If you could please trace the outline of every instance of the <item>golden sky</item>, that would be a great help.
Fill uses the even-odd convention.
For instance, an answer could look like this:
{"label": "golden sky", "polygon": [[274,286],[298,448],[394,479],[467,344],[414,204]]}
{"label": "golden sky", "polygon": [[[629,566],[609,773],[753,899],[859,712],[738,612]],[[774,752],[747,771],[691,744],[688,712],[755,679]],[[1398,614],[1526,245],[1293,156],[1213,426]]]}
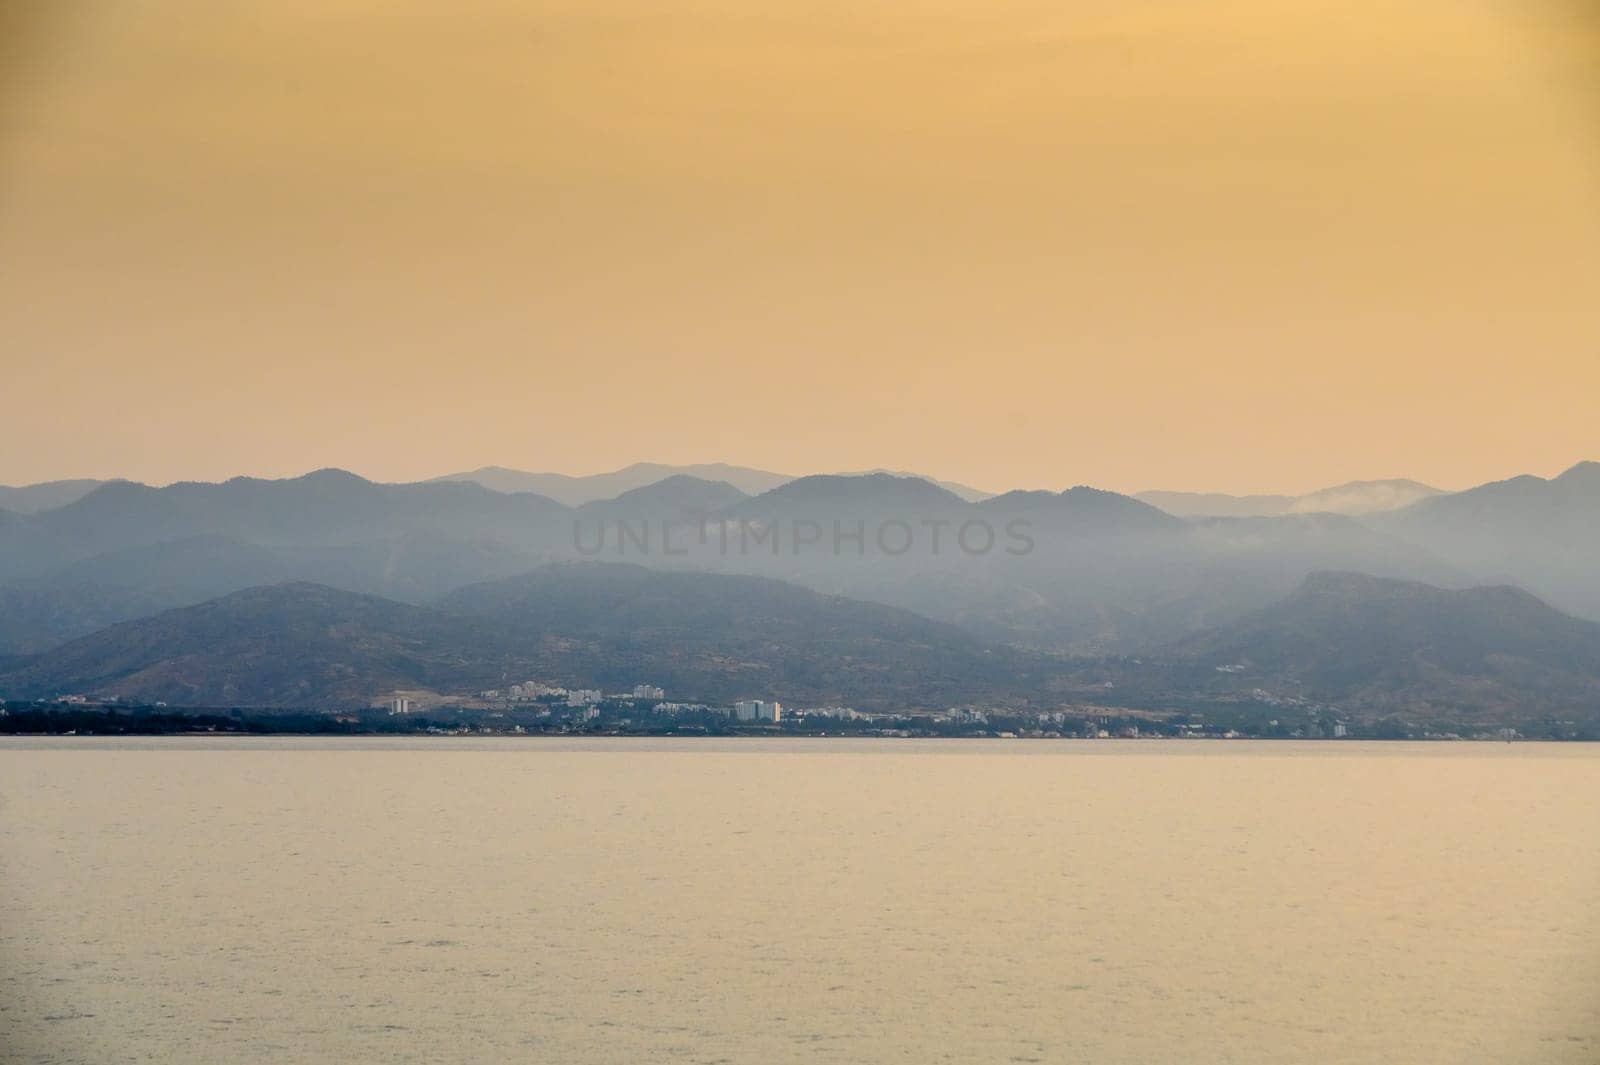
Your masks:
{"label": "golden sky", "polygon": [[899,0],[551,0],[13,1],[0,14],[0,483],[114,474],[158,482],[343,466],[379,479],[411,479],[489,463],[583,474],[636,461],[727,461],[795,472],[882,466],[915,469],[984,486],[1302,490],[1352,478],[1410,475],[1452,488],[1518,472],[1548,474],[1600,453],[1600,33],[1588,0]]}

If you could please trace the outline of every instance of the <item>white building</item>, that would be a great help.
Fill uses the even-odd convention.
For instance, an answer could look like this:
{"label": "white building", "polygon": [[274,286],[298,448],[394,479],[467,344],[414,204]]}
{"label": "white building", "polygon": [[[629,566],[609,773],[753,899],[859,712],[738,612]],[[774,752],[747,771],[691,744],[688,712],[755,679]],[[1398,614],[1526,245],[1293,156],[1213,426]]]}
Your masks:
{"label": "white building", "polygon": [[647,684],[639,684],[632,689],[632,697],[636,699],[653,699],[658,700],[663,699],[665,694],[663,688]]}
{"label": "white building", "polygon": [[599,690],[585,689],[572,689],[567,696],[567,706],[572,707],[588,706],[602,701],[602,694]]}
{"label": "white building", "polygon": [[777,701],[749,700],[742,700],[734,704],[734,716],[736,721],[744,722],[777,723],[781,717],[781,706]]}
{"label": "white building", "polygon": [[407,714],[413,710],[413,703],[409,698],[403,697],[396,697],[389,700],[387,704],[388,711],[390,715]]}
{"label": "white building", "polygon": [[790,712],[790,717],[808,717],[833,718],[843,720],[859,720],[868,716],[857,711],[853,708],[840,706],[821,706],[823,707],[800,708]]}

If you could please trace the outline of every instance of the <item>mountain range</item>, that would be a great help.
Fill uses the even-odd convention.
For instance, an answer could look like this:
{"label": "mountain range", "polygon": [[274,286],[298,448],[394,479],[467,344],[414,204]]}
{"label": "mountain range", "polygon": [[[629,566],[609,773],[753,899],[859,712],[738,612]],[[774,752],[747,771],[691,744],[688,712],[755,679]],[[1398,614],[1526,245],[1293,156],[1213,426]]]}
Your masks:
{"label": "mountain range", "polygon": [[250,589],[116,625],[32,657],[0,664],[0,695],[10,698],[47,697],[65,692],[186,706],[356,709],[394,690],[460,695],[528,679],[614,691],[648,680],[684,697],[722,703],[754,694],[802,705],[850,703],[864,710],[903,711],[967,704],[1039,710],[1116,700],[1118,706],[1159,711],[1203,703],[1264,702],[1363,722],[1392,717],[1496,727],[1549,718],[1600,726],[1600,625],[1566,616],[1520,590],[1501,586],[1454,590],[1346,573],[1314,573],[1279,603],[1137,658],[1069,659],[983,643],[967,632],[899,609],[816,593],[762,578],[652,570],[622,563],[551,563],[522,576],[467,586],[420,606],[299,581]]}
{"label": "mountain range", "polygon": [[655,463],[636,463],[613,472],[583,476],[530,472],[494,466],[436,477],[430,482],[470,482],[501,493],[531,492],[573,507],[610,499],[676,476],[730,484],[746,494],[760,494],[793,479],[789,476],[762,470],[719,463],[672,466]]}
{"label": "mountain range", "polygon": [[1443,494],[1439,489],[1408,479],[1351,482],[1298,496],[1280,495],[1254,495],[1238,496],[1216,493],[1149,491],[1139,493],[1134,497],[1181,517],[1262,517],[1317,513],[1363,515],[1398,509],[1420,500]]}
{"label": "mountain range", "polygon": [[374,693],[397,689],[471,692],[535,676],[575,686],[630,687],[642,677],[700,698],[728,700],[752,693],[777,693],[790,702],[852,702],[870,710],[1026,696],[1047,659],[986,646],[958,629],[894,608],[816,594],[777,581],[721,575],[669,573],[628,565],[577,562],[547,565],[517,578],[467,586],[423,607],[302,581],[247,589],[211,601],[112,626],[30,659],[0,677],[0,691],[12,697],[41,696],[64,690],[105,693],[139,701],[208,706],[355,707],[371,704]]}
{"label": "mountain range", "polygon": [[[498,492],[468,481],[381,485],[335,469],[279,481],[239,478],[220,483],[185,482],[160,488],[110,481],[65,506],[0,522],[0,601],[8,604],[0,652],[34,652],[116,621],[273,581],[305,580],[419,604],[464,584],[514,575],[548,561],[592,555],[668,568],[689,567],[787,580],[813,589],[897,606],[965,627],[985,639],[1049,650],[1128,650],[1264,604],[1314,568],[1350,568],[1387,575],[1450,581],[1456,574],[1406,544],[1347,519],[1322,516],[1275,519],[1183,521],[1129,497],[1082,487],[1060,492],[1011,492],[975,503],[923,479],[882,473],[799,477],[753,497],[732,484],[679,474],[574,508],[529,492]],[[668,553],[666,524],[677,528],[678,550]],[[639,546],[622,542],[622,524],[640,535]]]}
{"label": "mountain range", "polygon": [[[990,649],[1056,659],[1146,655],[1219,633],[1285,601],[1311,574],[1334,570],[1455,590],[1489,584],[1519,587],[1567,614],[1600,621],[1600,463],[1582,463],[1555,478],[1519,477],[1457,493],[1430,493],[1393,508],[1346,514],[1297,504],[1287,513],[1244,517],[1179,515],[1137,498],[1087,487],[966,495],[922,478],[881,472],[784,478],[766,489],[663,467],[629,467],[635,483],[608,497],[570,504],[525,490],[503,491],[467,480],[382,485],[336,469],[278,481],[249,478],[153,487],[122,481],[96,483],[75,500],[33,511],[0,510],[0,656],[36,656],[113,626],[267,585],[309,583],[419,609],[440,610],[461,590],[581,559],[631,563],[666,574],[783,580],[806,592],[911,612]],[[1359,484],[1317,494],[1349,510],[1430,490],[1413,483],[1386,482],[1388,489]],[[701,471],[742,477],[753,471],[718,467]],[[1386,681],[1415,701],[1422,688]]]}
{"label": "mountain range", "polygon": [[[758,495],[798,478],[792,475],[722,463],[674,465],[641,462],[610,472],[592,475],[573,475],[524,471],[494,465],[436,477],[422,483],[471,482],[500,493],[533,493],[573,507],[613,498],[678,476],[730,484],[746,495]],[[33,514],[70,504],[109,482],[92,479],[50,481],[22,486],[0,486],[0,510],[20,514]],[[970,502],[978,502],[993,494],[965,485],[901,471],[876,469],[843,474],[850,477],[883,472],[926,479]]]}
{"label": "mountain range", "polygon": [[65,505],[80,498],[101,485],[103,481],[88,479],[61,480],[16,487],[0,486],[0,510],[17,514],[33,514]]}
{"label": "mountain range", "polygon": [[1193,665],[1190,675],[1166,680],[1188,692],[1269,691],[1277,695],[1337,705],[1348,712],[1368,717],[1399,713],[1441,716],[1466,721],[1505,720],[1529,711],[1593,721],[1600,717],[1600,624],[1565,615],[1521,589],[1499,585],[1453,590],[1350,573],[1313,574],[1288,598],[1226,627],[1196,634],[1165,650],[1168,659]]}
{"label": "mountain range", "polygon": [[1600,619],[1600,462],[1581,462],[1554,478],[1522,476],[1481,486],[1463,492],[1433,497],[1395,511],[1371,516],[1371,525],[1390,535],[1427,546],[1436,557],[1457,568],[1487,580],[1516,584],[1575,614]]}
{"label": "mountain range", "polygon": [[[606,500],[675,476],[730,484],[747,495],[759,495],[799,478],[792,475],[722,463],[671,465],[655,463],[636,463],[615,471],[587,476],[529,472],[493,466],[437,477],[433,481],[468,481],[502,492],[533,492],[572,506]],[[927,480],[972,503],[987,498],[990,493],[964,485],[906,472],[876,469],[846,473],[841,476],[860,476],[884,473]]]}

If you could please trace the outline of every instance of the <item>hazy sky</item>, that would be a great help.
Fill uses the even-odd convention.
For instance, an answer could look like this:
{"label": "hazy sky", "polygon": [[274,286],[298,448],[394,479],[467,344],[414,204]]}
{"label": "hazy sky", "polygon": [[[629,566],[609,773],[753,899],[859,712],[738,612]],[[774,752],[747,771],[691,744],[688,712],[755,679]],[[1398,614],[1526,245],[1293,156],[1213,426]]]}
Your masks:
{"label": "hazy sky", "polygon": [[291,474],[335,464],[384,480],[489,464],[590,473],[636,460],[730,461],[794,472],[875,466],[912,468],[985,486],[1300,490],[1357,477],[1412,475],[1448,487],[1600,457],[1600,40],[1586,0],[1049,0],[739,0],[500,2],[14,0],[0,8],[0,483],[108,474],[148,480]]}

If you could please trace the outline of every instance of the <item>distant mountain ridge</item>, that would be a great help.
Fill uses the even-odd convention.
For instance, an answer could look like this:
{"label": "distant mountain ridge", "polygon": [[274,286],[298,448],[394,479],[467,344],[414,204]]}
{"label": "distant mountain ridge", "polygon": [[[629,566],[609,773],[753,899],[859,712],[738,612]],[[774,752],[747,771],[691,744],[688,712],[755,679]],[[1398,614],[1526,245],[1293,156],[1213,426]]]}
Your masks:
{"label": "distant mountain ridge", "polygon": [[[729,483],[747,496],[760,495],[801,477],[723,463],[676,465],[640,462],[609,473],[586,475],[529,472],[494,466],[437,477],[431,481],[470,481],[500,492],[533,492],[575,507],[612,498],[676,476],[686,476],[705,481]],[[860,477],[881,474],[926,480],[972,503],[987,498],[991,493],[913,473],[874,469],[837,474],[846,477]]]}
{"label": "distant mountain ridge", "polygon": [[958,630],[894,608],[826,596],[761,578],[655,571],[636,566],[578,562],[546,566],[518,578],[463,588],[432,605],[420,606],[299,582],[247,589],[204,603],[113,626],[31,659],[0,675],[0,696],[21,697],[80,691],[188,705],[338,708],[366,705],[395,688],[467,693],[530,677],[613,690],[649,680],[686,697],[728,700],[749,693],[799,702],[851,702],[869,708],[1025,695],[1030,670],[1049,666],[1046,660],[986,647]]}
{"label": "distant mountain ridge", "polygon": [[[927,480],[884,473],[799,477],[754,497],[726,483],[677,474],[575,509],[530,492],[504,493],[463,481],[380,484],[331,468],[278,482],[247,478],[155,488],[123,481],[105,484],[73,503],[41,514],[0,519],[0,583],[16,613],[0,626],[0,652],[38,651],[108,623],[269,582],[303,580],[417,604],[471,582],[502,578],[553,560],[595,555],[669,568],[693,567],[784,580],[821,592],[888,604],[959,625],[991,642],[1078,653],[1138,649],[1270,602],[1313,568],[1346,568],[1443,581],[1456,579],[1415,548],[1345,520],[1253,519],[1254,525],[1182,521],[1129,497],[1081,486],[1061,492],[1013,492],[974,503]],[[618,522],[652,523],[645,552],[623,550]],[[681,529],[669,547],[660,522],[704,521],[729,537]],[[744,551],[747,529],[765,545]],[[854,545],[834,537],[834,526],[857,537]]]}
{"label": "distant mountain ridge", "polygon": [[34,514],[68,504],[82,497],[107,482],[91,479],[75,479],[44,482],[22,486],[0,486],[0,509],[18,514]]}
{"label": "distant mountain ridge", "polygon": [[1600,624],[1565,615],[1518,587],[1486,586],[1454,590],[1351,573],[1316,573],[1288,598],[1227,626],[1188,637],[1163,654],[1193,663],[1195,670],[1173,682],[1179,687],[1197,691],[1255,690],[1331,704],[1367,715],[1428,712],[1467,721],[1532,713],[1600,720]]}
{"label": "distant mountain ridge", "polygon": [[1191,704],[1265,703],[1349,721],[1404,720],[1486,726],[1550,720],[1600,726],[1600,625],[1560,613],[1524,591],[1507,587],[1447,589],[1350,573],[1313,573],[1292,594],[1264,609],[1137,658],[1071,660],[986,644],[964,631],[893,607],[824,595],[766,578],[565,561],[508,579],[467,586],[422,606],[300,582],[257,587],[103,629],[38,656],[0,663],[0,698],[43,698],[71,694],[188,706],[292,707],[333,710],[366,706],[396,689],[457,697],[527,679],[616,691],[644,682],[663,685],[672,697],[723,703],[753,695],[802,704],[841,703],[871,710],[930,710],[956,704],[1043,709],[1113,698],[1117,705],[1158,711]]}
{"label": "distant mountain ridge", "polygon": [[936,478],[911,471],[874,468],[873,469],[854,471],[837,471],[836,476],[857,477],[881,474],[902,478],[914,478],[926,481],[968,502],[981,502],[997,494],[992,492],[976,488],[956,482]]}
{"label": "distant mountain ridge", "polygon": [[1407,478],[1369,481],[1355,481],[1298,496],[1282,495],[1255,495],[1237,496],[1218,493],[1163,491],[1147,491],[1138,493],[1133,497],[1180,517],[1261,517],[1316,513],[1332,513],[1354,516],[1393,510],[1443,493],[1438,489]]}
{"label": "distant mountain ridge", "polygon": [[866,518],[885,513],[909,513],[911,507],[920,517],[964,510],[971,505],[958,495],[923,478],[881,472],[865,474],[818,474],[794,479],[730,508],[734,514],[753,517],[804,518],[812,520],[826,520],[834,518]]}
{"label": "distant mountain ridge", "polygon": [[[383,485],[331,468],[277,481],[248,478],[157,487],[109,481],[68,504],[31,515],[0,510],[0,654],[40,652],[112,624],[272,582],[307,581],[420,606],[466,585],[511,577],[552,561],[599,557],[665,569],[693,569],[781,580],[818,592],[898,607],[960,628],[988,643],[1077,656],[1146,653],[1197,631],[1229,625],[1291,593],[1310,572],[1335,569],[1451,587],[1512,582],[1571,613],[1600,619],[1600,464],[1582,463],[1556,478],[1523,477],[1357,516],[1320,512],[1254,517],[1178,517],[1132,497],[1083,486],[1060,491],[1012,491],[975,502],[925,479],[884,473],[795,477],[755,496],[726,481],[675,473],[574,508],[540,495],[448,481]],[[618,525],[627,523],[646,550],[621,542]]]}
{"label": "distant mountain ridge", "polygon": [[1373,516],[1370,523],[1385,533],[1426,547],[1441,559],[1489,580],[1514,582],[1563,609],[1600,619],[1600,462],[1582,461],[1552,479],[1526,475],[1424,500],[1395,511]]}
{"label": "distant mountain ridge", "polygon": [[577,508],[578,515],[587,518],[611,518],[621,520],[681,520],[690,516],[713,513],[734,506],[748,498],[748,494],[726,481],[713,481],[684,474],[675,474],[656,482],[626,491],[613,498],[586,503]]}
{"label": "distant mountain ridge", "polygon": [[1028,517],[1048,527],[1066,526],[1079,535],[1091,533],[1110,533],[1126,535],[1136,532],[1174,531],[1182,528],[1182,523],[1158,508],[1135,498],[1086,486],[1076,486],[1057,493],[1041,490],[1017,490],[987,498],[979,504],[984,512],[999,515]]}
{"label": "distant mountain ridge", "polygon": [[558,503],[530,494],[506,495],[468,484],[377,484],[340,469],[325,469],[281,481],[239,477],[225,482],[182,482],[158,488],[124,481],[107,482],[74,502],[30,518],[31,527],[49,540],[59,558],[85,557],[101,551],[195,535],[238,536],[259,543],[326,544],[351,542],[405,532],[527,528],[528,519],[565,511]]}
{"label": "distant mountain ridge", "polygon": [[676,476],[687,476],[703,481],[728,483],[747,495],[759,494],[794,479],[787,475],[721,463],[674,465],[641,462],[607,473],[581,476],[523,471],[494,466],[433,478],[424,483],[455,481],[473,482],[498,492],[532,492],[573,507],[614,498]]}

